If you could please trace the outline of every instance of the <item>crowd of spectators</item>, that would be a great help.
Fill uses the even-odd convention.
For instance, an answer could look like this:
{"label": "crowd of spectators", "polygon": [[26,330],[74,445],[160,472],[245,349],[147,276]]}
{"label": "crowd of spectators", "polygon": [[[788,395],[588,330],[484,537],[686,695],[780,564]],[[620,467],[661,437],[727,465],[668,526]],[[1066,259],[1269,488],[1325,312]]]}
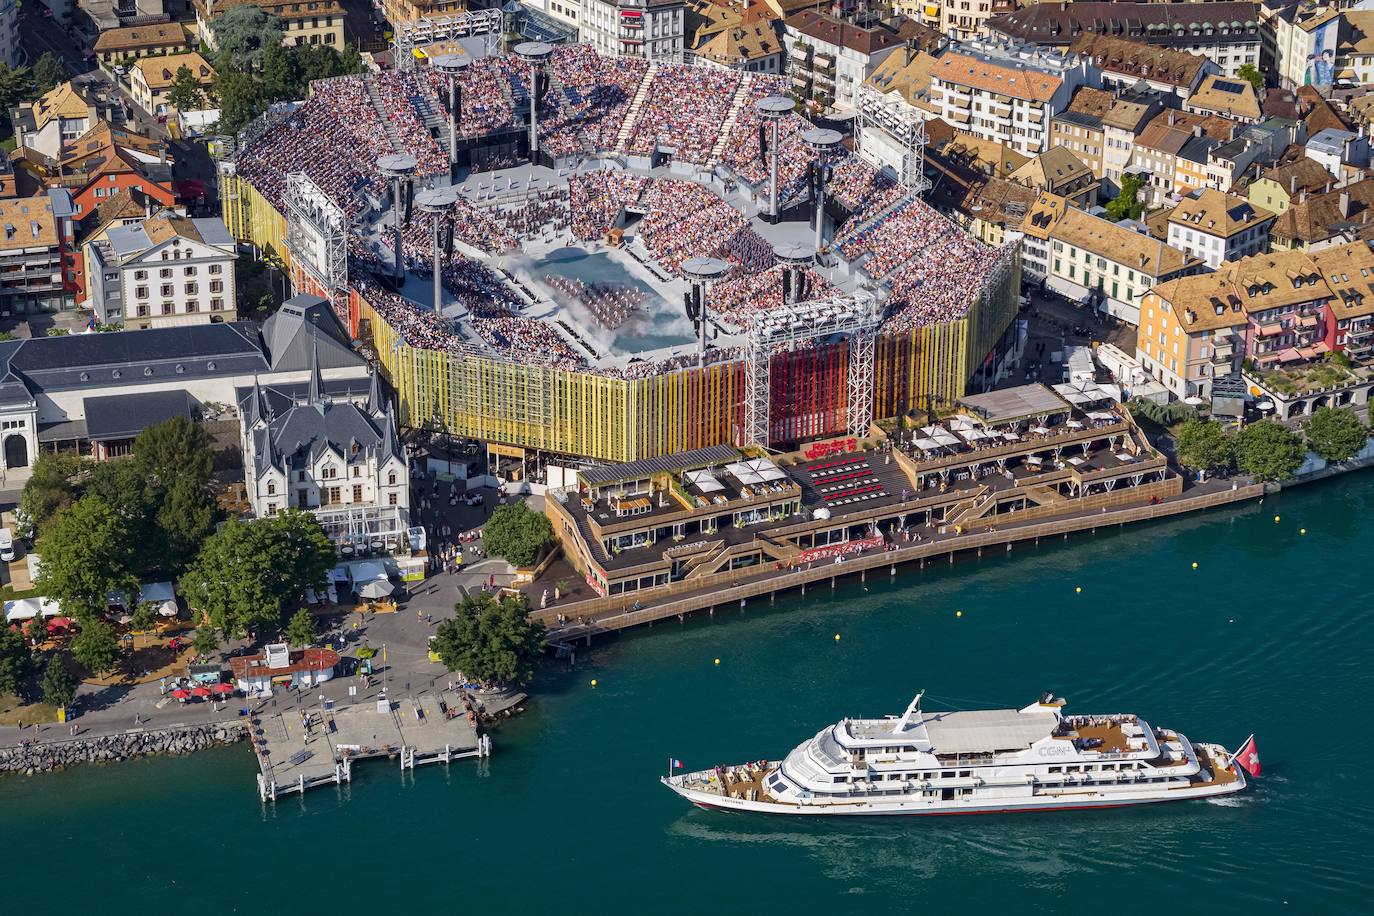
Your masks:
{"label": "crowd of spectators", "polygon": [[[783,304],[784,265],[776,265],[762,272],[740,272],[737,276],[718,282],[711,288],[708,306],[710,312],[728,324],[737,327],[747,327],[755,315],[776,309]],[[825,278],[811,268],[803,268],[803,298],[809,300],[820,299],[837,294],[838,290]]]}
{"label": "crowd of spectators", "polygon": [[557,48],[547,67],[554,89],[545,97],[541,117],[541,144],[554,157],[613,149],[630,108],[631,102],[647,71],[648,63],[640,58],[603,58],[587,45],[578,44]]}
{"label": "crowd of spectators", "polygon": [[706,163],[720,136],[741,80],[739,71],[680,65],[663,65],[654,75],[626,149],[633,154],[650,155],[660,143],[675,148],[674,158],[685,162]]}

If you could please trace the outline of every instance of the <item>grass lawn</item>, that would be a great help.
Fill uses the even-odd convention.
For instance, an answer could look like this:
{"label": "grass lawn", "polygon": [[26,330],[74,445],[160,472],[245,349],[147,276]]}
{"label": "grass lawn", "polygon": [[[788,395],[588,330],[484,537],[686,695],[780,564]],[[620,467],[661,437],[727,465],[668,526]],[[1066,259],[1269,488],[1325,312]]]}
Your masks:
{"label": "grass lawn", "polygon": [[0,726],[15,726],[22,720],[26,725],[37,722],[46,723],[56,722],[56,707],[45,703],[38,703],[23,705],[17,696],[7,693],[0,693]]}

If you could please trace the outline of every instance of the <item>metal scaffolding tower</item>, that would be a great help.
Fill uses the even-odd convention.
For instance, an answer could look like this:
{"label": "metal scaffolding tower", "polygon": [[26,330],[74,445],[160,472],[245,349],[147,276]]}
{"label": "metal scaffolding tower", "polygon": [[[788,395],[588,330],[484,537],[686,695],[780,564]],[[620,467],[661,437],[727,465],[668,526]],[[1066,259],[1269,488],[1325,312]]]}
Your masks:
{"label": "metal scaffolding tower", "polygon": [[775,222],[780,212],[779,190],[780,128],[781,122],[795,109],[795,102],[788,97],[775,95],[757,100],[753,105],[760,119],[760,151],[766,151],[769,171],[769,214]]}
{"label": "metal scaffolding tower", "polygon": [[[931,186],[924,174],[924,151],[926,143],[925,122],[917,110],[896,94],[884,94],[867,85],[860,87],[858,102],[859,128],[854,134],[861,156],[876,166],[890,165],[895,168],[899,180],[915,194],[922,194]],[[891,157],[873,148],[872,131],[878,131],[885,135],[900,152],[900,162],[893,162]]]}
{"label": "metal scaffolding tower", "polygon": [[292,173],[287,176],[286,189],[283,198],[287,227],[286,247],[291,256],[291,263],[315,280],[341,314],[347,315],[346,299],[348,294],[347,243],[348,221],[343,209],[336,204],[305,173]]}
{"label": "metal scaffolding tower", "polygon": [[[434,310],[436,315],[442,315],[443,299],[443,263],[451,253],[453,213],[457,206],[460,196],[458,189],[450,186],[422,190],[415,195],[415,205],[420,211],[429,215],[432,221],[432,260]],[[445,246],[446,232],[448,241]]]}
{"label": "metal scaffolding tower", "polygon": [[419,19],[393,24],[393,65],[398,69],[410,69],[416,65],[414,51],[436,44],[452,44],[463,38],[480,38],[483,43],[484,55],[491,55],[499,51],[504,25],[504,14],[499,9],[474,10],[452,15]]}
{"label": "metal scaffolding tower", "polygon": [[865,434],[872,419],[875,335],[882,318],[882,308],[877,298],[866,292],[858,293],[783,305],[771,309],[748,329],[746,348],[746,380],[745,419],[741,445],[753,444],[768,447],[770,437],[771,360],[775,354],[795,349],[801,344],[834,336],[848,337],[849,357],[847,404],[848,431],[855,436]]}

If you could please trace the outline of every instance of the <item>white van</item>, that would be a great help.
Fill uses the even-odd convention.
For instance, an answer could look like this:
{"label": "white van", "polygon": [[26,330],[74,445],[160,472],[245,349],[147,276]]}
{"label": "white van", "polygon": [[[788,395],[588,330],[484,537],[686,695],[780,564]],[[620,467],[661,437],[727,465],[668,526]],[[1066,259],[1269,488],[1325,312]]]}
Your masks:
{"label": "white van", "polygon": [[10,528],[0,528],[0,561],[7,562],[13,561],[16,557],[14,541]]}

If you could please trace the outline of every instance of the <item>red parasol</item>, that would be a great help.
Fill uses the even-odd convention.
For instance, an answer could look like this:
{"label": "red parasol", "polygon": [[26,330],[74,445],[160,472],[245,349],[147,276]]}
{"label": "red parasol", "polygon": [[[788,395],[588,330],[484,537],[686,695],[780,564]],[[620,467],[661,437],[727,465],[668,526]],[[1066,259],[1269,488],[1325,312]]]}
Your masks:
{"label": "red parasol", "polygon": [[71,618],[65,617],[56,617],[48,622],[47,626],[48,632],[53,632],[57,630],[70,628],[74,622]]}
{"label": "red parasol", "polygon": [[222,694],[232,693],[236,688],[231,684],[222,682],[216,684],[211,688],[215,693]]}
{"label": "red parasol", "polygon": [[211,691],[207,688],[203,686],[197,686],[191,690],[191,695],[195,697],[202,698],[208,697],[211,695]]}
{"label": "red parasol", "polygon": [[178,688],[170,692],[171,696],[178,699],[185,699],[190,696],[190,692],[183,688]]}

